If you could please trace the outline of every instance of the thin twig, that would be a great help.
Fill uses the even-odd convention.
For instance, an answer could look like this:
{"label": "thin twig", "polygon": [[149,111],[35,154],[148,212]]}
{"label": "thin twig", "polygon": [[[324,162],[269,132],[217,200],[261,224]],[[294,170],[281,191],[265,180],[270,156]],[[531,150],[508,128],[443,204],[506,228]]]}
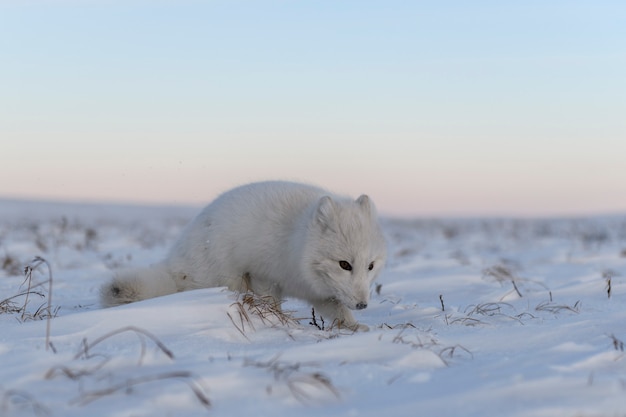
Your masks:
{"label": "thin twig", "polygon": [[324,320],[322,316],[320,316],[321,325],[319,324],[318,323],[316,318],[315,311],[314,307],[312,307],[312,318],[310,322],[308,323],[311,325],[317,327],[318,330],[325,330],[325,325]]}

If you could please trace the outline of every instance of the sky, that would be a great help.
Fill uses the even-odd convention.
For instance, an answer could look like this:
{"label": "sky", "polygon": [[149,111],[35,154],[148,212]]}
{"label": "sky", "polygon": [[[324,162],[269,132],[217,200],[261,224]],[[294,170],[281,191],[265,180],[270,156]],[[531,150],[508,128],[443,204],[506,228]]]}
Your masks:
{"label": "sky", "polygon": [[501,215],[530,216],[626,213],[626,1],[440,1],[152,0],[0,0],[0,198],[204,205],[225,190],[244,183],[272,179],[302,181],[353,196],[369,193],[382,214],[398,216],[452,216]]}

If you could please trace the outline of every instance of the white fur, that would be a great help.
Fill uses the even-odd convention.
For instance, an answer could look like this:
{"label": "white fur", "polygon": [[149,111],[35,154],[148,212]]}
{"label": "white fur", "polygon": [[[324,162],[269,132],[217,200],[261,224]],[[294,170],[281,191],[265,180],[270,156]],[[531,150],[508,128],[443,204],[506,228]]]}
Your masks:
{"label": "white fur", "polygon": [[[286,182],[262,182],[239,187],[225,193],[209,205],[189,224],[164,261],[149,268],[123,271],[101,289],[101,301],[104,306],[111,306],[191,289],[224,286],[236,291],[250,290],[261,295],[270,295],[279,301],[284,297],[294,297],[309,301],[326,322],[336,321],[347,326],[356,326],[351,310],[364,308],[369,300],[370,285],[385,264],[386,252],[384,237],[377,221],[375,208],[369,198],[364,195],[355,200],[333,195],[313,186]],[[340,266],[340,261],[346,261],[353,267],[349,272]]]}

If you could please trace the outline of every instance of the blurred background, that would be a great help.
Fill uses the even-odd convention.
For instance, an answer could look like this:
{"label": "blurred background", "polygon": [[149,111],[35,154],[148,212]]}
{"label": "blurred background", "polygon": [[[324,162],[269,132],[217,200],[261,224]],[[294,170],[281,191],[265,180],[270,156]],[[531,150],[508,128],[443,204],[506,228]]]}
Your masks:
{"label": "blurred background", "polygon": [[190,205],[204,205],[225,190],[242,183],[270,179],[306,181],[346,195],[370,194],[382,214],[396,216],[539,216],[626,213],[626,2],[620,1],[358,1],[278,1],[0,0],[0,198]]}

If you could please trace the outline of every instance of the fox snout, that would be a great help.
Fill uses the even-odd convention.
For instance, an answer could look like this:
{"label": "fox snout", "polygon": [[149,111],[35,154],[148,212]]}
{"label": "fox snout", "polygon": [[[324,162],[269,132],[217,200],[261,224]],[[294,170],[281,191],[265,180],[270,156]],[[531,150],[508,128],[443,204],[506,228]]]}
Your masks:
{"label": "fox snout", "polygon": [[344,298],[341,302],[342,304],[351,310],[362,310],[367,308],[368,304],[368,298],[361,298],[351,297],[348,299]]}
{"label": "fox snout", "polygon": [[362,310],[367,308],[369,299],[369,287],[363,287],[356,289],[353,293],[349,304],[346,305],[353,310]]}

